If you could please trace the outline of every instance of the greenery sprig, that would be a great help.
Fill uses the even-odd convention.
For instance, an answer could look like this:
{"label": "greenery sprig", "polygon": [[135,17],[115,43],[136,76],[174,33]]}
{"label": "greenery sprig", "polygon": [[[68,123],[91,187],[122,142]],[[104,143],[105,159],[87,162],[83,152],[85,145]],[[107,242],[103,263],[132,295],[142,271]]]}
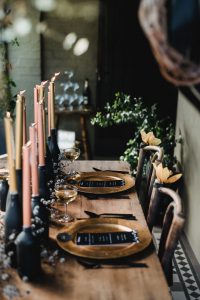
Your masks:
{"label": "greenery sprig", "polygon": [[175,145],[175,133],[174,126],[169,117],[162,119],[158,119],[157,108],[157,104],[152,105],[151,107],[147,107],[144,103],[143,98],[131,98],[130,96],[123,93],[117,92],[114,99],[113,103],[107,103],[105,107],[103,112],[97,112],[95,116],[91,120],[91,125],[97,125],[101,127],[106,127],[111,126],[115,124],[128,123],[133,123],[133,138],[128,141],[126,149],[120,158],[121,160],[128,161],[130,164],[134,173],[136,172],[137,163],[138,159],[138,152],[140,147],[141,141],[140,131],[143,130],[146,132],[153,131],[156,137],[162,140],[161,146],[164,148],[165,155],[164,156],[164,164],[172,167],[175,162],[175,157],[173,156],[173,152]]}

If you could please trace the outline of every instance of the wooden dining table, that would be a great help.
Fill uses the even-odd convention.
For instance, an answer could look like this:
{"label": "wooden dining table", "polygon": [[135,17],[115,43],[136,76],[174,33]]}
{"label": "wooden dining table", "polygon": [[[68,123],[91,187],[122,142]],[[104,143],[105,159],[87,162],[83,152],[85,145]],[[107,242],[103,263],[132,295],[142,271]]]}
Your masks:
{"label": "wooden dining table", "polygon": [[[78,261],[78,257],[59,248],[56,242],[56,235],[62,228],[55,224],[51,224],[50,229],[50,237],[48,245],[45,245],[42,252],[42,266],[43,274],[39,276],[37,282],[27,282],[19,277],[15,269],[6,270],[10,277],[8,281],[0,282],[1,300],[10,299],[4,295],[3,290],[7,284],[15,286],[19,294],[18,296],[11,299],[42,300],[60,300],[64,299],[77,300],[127,300],[131,299],[140,300],[167,300],[172,299],[169,290],[168,286],[153,243],[153,239],[149,246],[140,252],[130,256],[130,260],[135,263],[146,264],[145,268],[135,267],[119,268],[110,266],[99,268],[87,268]],[[134,187],[120,194],[120,198],[117,193],[109,196],[99,195],[93,198],[83,194],[79,194],[76,200],[69,204],[68,212],[76,218],[88,218],[84,210],[92,211],[98,213],[112,212],[125,213],[131,213],[136,217],[138,222],[144,226],[148,232],[148,229],[145,218]],[[76,161],[73,166],[78,172],[94,171],[94,167],[103,170],[130,171],[130,167],[127,162],[117,161]]]}

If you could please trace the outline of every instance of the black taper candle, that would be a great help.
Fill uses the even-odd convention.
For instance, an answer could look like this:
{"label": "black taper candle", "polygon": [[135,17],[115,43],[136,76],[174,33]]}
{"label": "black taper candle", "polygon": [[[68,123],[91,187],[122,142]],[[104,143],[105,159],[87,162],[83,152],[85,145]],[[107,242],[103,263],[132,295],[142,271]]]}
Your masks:
{"label": "black taper candle", "polygon": [[47,184],[46,171],[46,167],[45,165],[43,166],[38,166],[39,182],[39,194],[41,197],[42,198],[46,200],[48,199],[47,194]]}
{"label": "black taper candle", "polygon": [[49,148],[48,144],[47,142],[46,149],[45,163],[46,183],[46,199],[49,200],[51,195],[51,189],[55,188],[54,187],[55,178],[54,176],[53,163],[51,154]]}
{"label": "black taper candle", "polygon": [[5,179],[3,179],[0,184],[0,210],[4,212],[6,211],[6,205],[8,192],[9,188],[8,181]]}
{"label": "black taper candle", "polygon": [[57,139],[57,134],[56,129],[51,129],[51,139],[49,143],[49,148],[52,158],[53,163],[58,163],[59,158],[60,150],[58,146]]}
{"label": "black taper candle", "polygon": [[17,186],[19,201],[21,208],[21,215],[22,213],[22,204],[23,206],[22,201],[22,169],[16,169]]}

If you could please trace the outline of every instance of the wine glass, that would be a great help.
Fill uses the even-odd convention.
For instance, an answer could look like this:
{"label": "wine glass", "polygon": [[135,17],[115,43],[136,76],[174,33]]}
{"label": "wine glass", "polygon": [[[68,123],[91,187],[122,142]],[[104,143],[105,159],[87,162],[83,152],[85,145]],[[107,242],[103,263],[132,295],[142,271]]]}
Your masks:
{"label": "wine glass", "polygon": [[61,215],[59,219],[58,217],[58,221],[62,223],[67,223],[75,219],[70,215],[68,214],[67,210],[69,203],[70,203],[76,199],[78,193],[78,189],[75,186],[67,184],[63,184],[55,186],[55,194],[57,201],[58,206],[62,206],[64,203],[65,207],[65,211],[64,215]]}
{"label": "wine glass", "polygon": [[72,147],[70,148],[62,149],[61,152],[61,159],[63,160],[67,160],[68,162],[67,168],[68,168],[67,172],[67,176],[70,177],[71,177],[77,174],[77,172],[73,170],[72,165],[73,161],[75,161],[80,155],[80,149],[76,147]]}

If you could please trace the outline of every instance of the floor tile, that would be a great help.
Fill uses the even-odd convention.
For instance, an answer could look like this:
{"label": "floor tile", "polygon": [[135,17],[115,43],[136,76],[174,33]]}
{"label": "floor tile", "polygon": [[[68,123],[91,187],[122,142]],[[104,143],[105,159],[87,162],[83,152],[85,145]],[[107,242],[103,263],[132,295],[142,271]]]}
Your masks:
{"label": "floor tile", "polygon": [[[173,300],[189,300],[198,299],[200,300],[200,284],[197,277],[195,272],[188,255],[187,254],[184,250],[180,242],[178,242],[178,244],[174,254],[173,263],[173,285],[171,288],[170,287]],[[153,232],[155,244],[157,248],[158,249],[160,237],[160,233],[158,227],[155,232]]]}

